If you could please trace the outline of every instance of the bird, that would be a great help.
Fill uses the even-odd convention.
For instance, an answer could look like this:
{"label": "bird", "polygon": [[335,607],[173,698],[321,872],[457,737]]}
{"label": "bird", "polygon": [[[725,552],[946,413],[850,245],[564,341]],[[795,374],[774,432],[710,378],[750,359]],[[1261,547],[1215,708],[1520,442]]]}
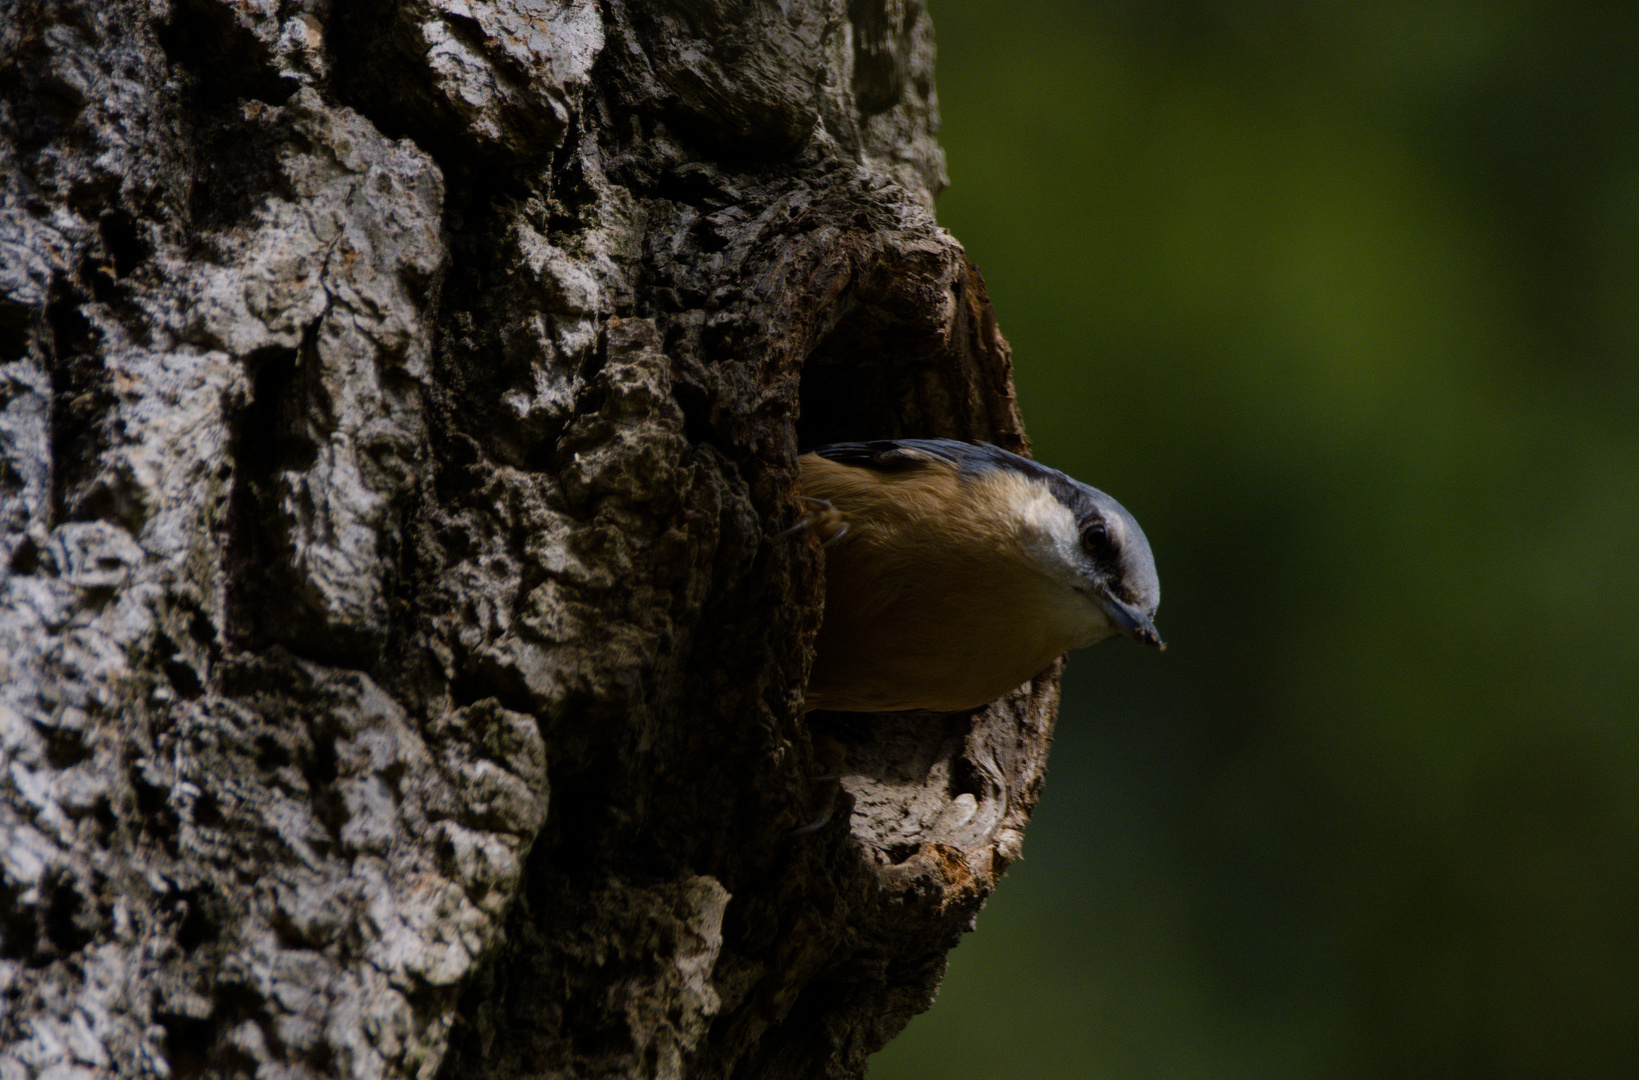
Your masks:
{"label": "bird", "polygon": [[984,706],[1040,674],[1063,653],[1121,635],[1157,649],[1166,648],[1153,622],[1161,593],[1150,544],[1135,518],[1109,495],[1034,461],[983,442],[911,438],[831,444],[799,455],[801,497],[808,510],[788,532],[819,533],[824,551],[825,604],[802,711],[882,712],[916,710],[951,712]]}

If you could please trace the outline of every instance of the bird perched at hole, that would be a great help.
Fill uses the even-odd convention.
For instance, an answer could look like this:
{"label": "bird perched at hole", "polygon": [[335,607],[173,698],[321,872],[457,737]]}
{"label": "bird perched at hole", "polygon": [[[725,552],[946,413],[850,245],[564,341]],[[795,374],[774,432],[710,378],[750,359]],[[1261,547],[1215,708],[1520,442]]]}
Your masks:
{"label": "bird perched at hole", "polygon": [[813,509],[791,531],[810,529],[826,536],[826,604],[803,708],[852,711],[957,710],[985,705],[1037,675],[1067,650],[1087,646],[1119,634],[1159,649],[1165,648],[1151,620],[1159,602],[1159,586],[1150,545],[1135,519],[1115,499],[1064,474],[991,445],[939,439],[903,439],[830,445],[800,456],[802,496]]}

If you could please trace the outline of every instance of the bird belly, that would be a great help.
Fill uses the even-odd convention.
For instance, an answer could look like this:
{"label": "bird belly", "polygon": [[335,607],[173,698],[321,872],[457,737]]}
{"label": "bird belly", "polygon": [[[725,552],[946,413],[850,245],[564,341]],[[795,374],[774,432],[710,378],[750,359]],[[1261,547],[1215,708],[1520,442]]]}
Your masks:
{"label": "bird belly", "polygon": [[837,573],[828,572],[827,605],[804,708],[852,711],[957,710],[979,707],[1002,696],[1040,673],[1073,644],[1065,630],[1044,617],[1042,605],[1025,602],[1003,582],[987,582],[982,589],[955,587],[916,590],[896,587],[861,588],[840,566]]}

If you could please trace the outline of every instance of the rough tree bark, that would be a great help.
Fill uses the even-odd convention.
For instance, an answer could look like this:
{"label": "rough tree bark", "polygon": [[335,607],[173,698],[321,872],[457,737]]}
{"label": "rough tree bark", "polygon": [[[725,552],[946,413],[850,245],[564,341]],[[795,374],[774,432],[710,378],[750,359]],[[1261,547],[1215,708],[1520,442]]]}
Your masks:
{"label": "rough tree bark", "polygon": [[[944,171],[935,139],[931,28],[918,0],[5,0],[0,53],[0,1077],[850,1077],[933,996],[947,954],[1012,859],[1040,787],[1057,677],[969,716],[801,717],[801,694],[822,598],[823,553],[790,525],[798,444],[905,434],[984,438],[1024,451],[1007,358],[979,277],[930,214]],[[814,779],[842,752],[845,790]],[[791,835],[836,799],[827,828]]]}

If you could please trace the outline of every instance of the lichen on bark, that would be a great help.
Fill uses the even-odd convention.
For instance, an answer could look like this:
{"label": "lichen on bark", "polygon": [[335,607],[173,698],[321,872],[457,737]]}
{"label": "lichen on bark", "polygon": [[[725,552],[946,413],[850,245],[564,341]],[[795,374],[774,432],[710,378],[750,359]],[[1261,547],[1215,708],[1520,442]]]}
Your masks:
{"label": "lichen on bark", "polygon": [[[801,716],[801,694],[822,597],[823,552],[790,536],[798,444],[899,434],[983,438],[1024,451],[1007,355],[978,275],[931,214],[945,172],[937,145],[931,26],[920,3],[560,0],[30,1],[0,24],[0,946],[0,1076],[416,1076],[849,1077],[933,995],[945,958],[1019,848],[1039,790],[1056,697],[1056,673],[971,716]],[[843,762],[841,787],[821,780],[815,749]],[[830,826],[791,835],[834,802]]]}

